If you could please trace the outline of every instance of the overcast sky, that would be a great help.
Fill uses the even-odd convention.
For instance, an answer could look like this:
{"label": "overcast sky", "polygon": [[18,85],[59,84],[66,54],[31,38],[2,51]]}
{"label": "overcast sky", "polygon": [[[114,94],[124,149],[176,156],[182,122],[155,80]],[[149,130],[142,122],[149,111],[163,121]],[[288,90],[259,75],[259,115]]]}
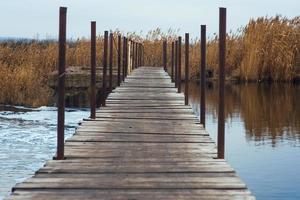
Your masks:
{"label": "overcast sky", "polygon": [[129,31],[146,32],[157,27],[161,27],[165,31],[169,28],[180,29],[181,34],[189,32],[193,38],[199,35],[199,24],[207,24],[208,31],[209,35],[218,31],[218,6],[227,7],[228,19],[228,30],[235,30],[239,27],[246,24],[250,18],[256,18],[260,16],[272,16],[279,14],[289,17],[294,17],[300,14],[300,0],[181,0],[176,2],[176,0],[106,0],[1,0],[0,25],[0,36],[4,37],[8,36],[13,37],[27,37],[31,38],[39,35],[39,39],[49,36],[56,39],[58,28],[58,11],[59,6],[68,6],[68,38],[75,38],[84,36],[88,37],[90,29],[90,20],[97,20],[97,33],[102,33],[103,31],[117,28],[123,31]]}

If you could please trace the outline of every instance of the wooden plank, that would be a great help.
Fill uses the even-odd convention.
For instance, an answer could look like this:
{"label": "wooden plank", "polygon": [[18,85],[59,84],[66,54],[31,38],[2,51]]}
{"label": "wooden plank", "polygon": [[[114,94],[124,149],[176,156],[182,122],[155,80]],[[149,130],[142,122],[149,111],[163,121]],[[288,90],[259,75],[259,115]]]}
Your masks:
{"label": "wooden plank", "polygon": [[253,200],[255,199],[250,192],[244,189],[229,190],[221,189],[184,189],[186,190],[178,189],[160,189],[156,190],[142,189],[119,190],[114,189],[96,190],[74,189],[56,190],[54,193],[53,190],[46,189],[40,190],[33,190],[28,191],[24,190],[19,190],[15,192],[13,196],[9,197],[8,200],[27,200],[31,199],[38,200],[62,199],[71,200],[78,200],[87,199],[91,200],[106,199],[122,200],[135,199],[151,200],[155,199],[174,200],[174,199],[181,200],[197,200],[201,199],[206,200],[230,200],[234,199]]}
{"label": "wooden plank", "polygon": [[[16,185],[15,189],[35,189],[39,188],[56,189],[101,189],[168,189],[172,188],[177,189],[179,188],[184,189],[188,189],[192,188],[197,189],[246,189],[246,185],[237,178],[235,177],[207,177],[203,178],[193,177],[177,177],[172,174],[169,176],[163,176],[158,173],[154,174],[151,174],[151,177],[144,176],[144,174],[124,174],[126,175],[118,174],[107,174],[100,178],[90,178],[92,177],[84,178],[65,178],[67,177],[59,178],[32,178],[22,183]],[[118,181],[115,181],[117,177]]]}
{"label": "wooden plank", "polygon": [[112,92],[108,97],[106,106],[97,111],[97,116],[96,120],[84,119],[72,137],[66,140],[65,147],[65,160],[50,160],[31,178],[15,186],[12,194],[8,199],[14,200],[27,199],[76,199],[141,199],[145,200],[162,199],[170,200],[177,199],[182,200],[189,199],[256,199],[251,194],[244,183],[236,174],[233,168],[223,159],[216,159],[216,146],[193,112],[190,106],[184,106],[184,94],[178,94],[170,78],[162,68],[148,67],[140,67],[132,72],[121,85]]}

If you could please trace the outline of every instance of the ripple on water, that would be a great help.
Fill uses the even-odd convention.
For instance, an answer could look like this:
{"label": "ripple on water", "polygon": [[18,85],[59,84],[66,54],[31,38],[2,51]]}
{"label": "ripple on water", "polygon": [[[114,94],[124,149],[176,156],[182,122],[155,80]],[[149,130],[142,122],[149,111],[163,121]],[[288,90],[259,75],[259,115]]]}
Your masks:
{"label": "ripple on water", "polygon": [[[51,159],[55,153],[56,141],[56,126],[57,110],[53,107],[42,107],[34,109],[24,107],[0,106],[0,188],[0,200],[5,196],[9,194],[11,189],[16,183],[24,181],[27,178],[33,175],[35,171],[42,167],[45,161]],[[66,126],[65,133],[67,138],[72,135],[80,120],[88,116],[89,112],[87,109],[66,109]]]}

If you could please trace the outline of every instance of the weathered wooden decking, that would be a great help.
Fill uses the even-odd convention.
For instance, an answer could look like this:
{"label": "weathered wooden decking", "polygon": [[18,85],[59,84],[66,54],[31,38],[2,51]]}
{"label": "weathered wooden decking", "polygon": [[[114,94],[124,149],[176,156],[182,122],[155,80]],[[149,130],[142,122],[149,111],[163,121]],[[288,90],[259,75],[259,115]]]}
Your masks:
{"label": "weathered wooden decking", "polygon": [[65,152],[66,160],[61,161],[53,160],[49,161],[31,178],[22,183],[15,185],[13,194],[8,199],[73,199],[141,199],[145,200],[164,199],[170,200],[179,199],[254,199],[246,186],[235,173],[234,169],[224,160],[217,160],[215,145],[207,133],[199,123],[190,106],[184,106],[184,94],[178,94],[170,78],[161,68],[141,67],[128,76],[125,82],[111,93],[107,100],[107,106],[98,110],[96,120],[85,120],[76,131],[75,135],[65,142]]}

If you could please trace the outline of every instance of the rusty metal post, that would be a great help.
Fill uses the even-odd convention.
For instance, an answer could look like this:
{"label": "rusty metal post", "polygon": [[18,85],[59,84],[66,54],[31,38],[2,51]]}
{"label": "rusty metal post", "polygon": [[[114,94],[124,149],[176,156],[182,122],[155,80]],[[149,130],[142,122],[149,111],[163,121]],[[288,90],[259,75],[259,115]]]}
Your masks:
{"label": "rusty metal post", "polygon": [[205,129],[205,114],[206,110],[205,95],[206,75],[205,71],[206,65],[206,25],[201,25],[201,57],[200,78],[200,117],[200,122],[204,127]]}
{"label": "rusty metal post", "polygon": [[167,72],[167,42],[165,39],[163,42],[163,66],[165,71]]}
{"label": "rusty metal post", "polygon": [[139,60],[140,62],[140,54],[139,56],[140,50],[140,45],[141,44],[137,43],[137,67],[141,66],[140,65]]}
{"label": "rusty metal post", "polygon": [[175,65],[174,58],[174,42],[172,42],[171,51],[171,81],[174,82],[174,63]]}
{"label": "rusty metal post", "polygon": [[135,65],[136,65],[135,68],[139,67],[138,66],[138,43],[135,43],[135,60],[136,58]]}
{"label": "rusty metal post", "polygon": [[122,40],[121,35],[118,35],[118,86],[120,86],[121,82],[121,56],[122,52],[121,45]]}
{"label": "rusty metal post", "polygon": [[128,45],[128,39],[126,38],[125,46],[126,54],[126,58],[125,62],[126,60],[125,65],[125,77],[127,77],[128,72],[128,68],[130,60],[131,59],[128,59],[129,54],[130,56],[130,52],[127,50],[129,50]]}
{"label": "rusty metal post", "polygon": [[142,42],[140,45],[140,66],[142,66],[142,52],[143,54]]}
{"label": "rusty metal post", "polygon": [[102,95],[103,93],[102,98],[102,105],[105,106],[106,104],[106,92],[107,88],[106,84],[107,68],[107,64],[108,48],[108,31],[105,31],[104,34],[104,43],[103,60],[103,70],[102,87],[102,91],[103,89]]}
{"label": "rusty metal post", "polygon": [[144,65],[144,45],[142,43],[142,52],[141,63],[143,67]]}
{"label": "rusty metal post", "polygon": [[122,69],[123,67],[122,74],[122,80],[124,83],[125,77],[125,72],[126,58],[126,48],[125,50],[126,46],[126,37],[123,37],[123,63],[122,61],[123,65]]}
{"label": "rusty metal post", "polygon": [[135,67],[135,52],[134,54],[135,50],[135,43],[136,42],[132,41],[132,46],[131,44],[132,48],[132,69],[136,68]]}
{"label": "rusty metal post", "polygon": [[138,46],[138,64],[140,68],[141,65],[141,43],[139,43]]}
{"label": "rusty metal post", "polygon": [[181,93],[181,49],[182,39],[180,35],[178,38],[178,61],[177,65],[178,75],[177,73],[178,77],[178,93]]}
{"label": "rusty metal post", "polygon": [[178,86],[178,42],[176,39],[175,44],[175,55],[174,53],[175,59],[174,57],[175,65],[174,64],[175,71],[175,81],[174,79],[175,83],[175,88],[179,87]]}
{"label": "rusty metal post", "polygon": [[122,78],[123,83],[125,79],[125,77],[126,59],[127,59],[126,56],[127,56],[126,53],[126,37],[123,37],[123,63]]}
{"label": "rusty metal post", "polygon": [[223,160],[224,156],[225,138],[225,123],[224,96],[224,92],[225,86],[224,88],[225,80],[225,69],[226,49],[226,8],[220,8],[219,19],[219,104],[218,111],[219,109],[218,118],[218,158]]}
{"label": "rusty metal post", "polygon": [[110,43],[109,54],[109,92],[113,91],[112,90],[113,80],[113,54],[114,38],[113,33],[110,33],[110,40],[109,45]]}
{"label": "rusty metal post", "polygon": [[185,105],[188,105],[189,101],[189,33],[185,33]]}
{"label": "rusty metal post", "polygon": [[90,85],[91,91],[90,101],[91,107],[91,112],[90,117],[91,119],[95,119],[96,117],[96,23],[97,22],[93,21],[91,23],[91,87]]}
{"label": "rusty metal post", "polygon": [[57,103],[58,107],[57,130],[57,152],[56,157],[55,159],[59,160],[63,160],[64,158],[64,131],[65,109],[65,79],[66,57],[66,30],[67,8],[65,7],[60,7],[59,14],[59,46],[58,67],[58,99]]}
{"label": "rusty metal post", "polygon": [[136,67],[137,69],[138,65],[138,43],[135,43],[135,55],[136,63],[135,61]]}

